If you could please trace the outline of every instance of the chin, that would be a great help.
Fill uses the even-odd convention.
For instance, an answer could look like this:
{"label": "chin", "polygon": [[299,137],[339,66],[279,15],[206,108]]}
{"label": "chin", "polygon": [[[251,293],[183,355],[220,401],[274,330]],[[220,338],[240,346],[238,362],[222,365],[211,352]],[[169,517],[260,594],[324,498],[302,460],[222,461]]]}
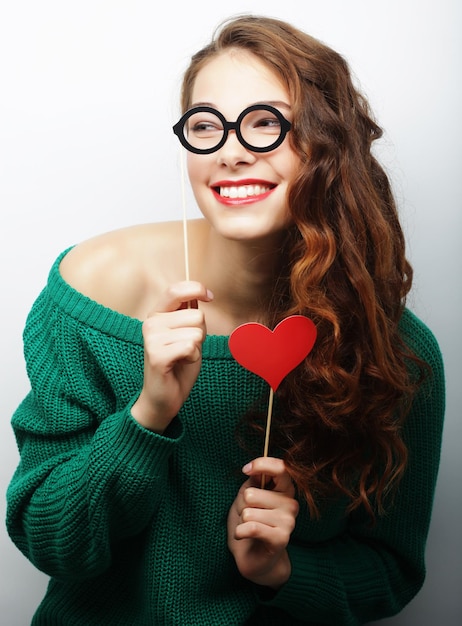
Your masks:
{"label": "chin", "polygon": [[235,241],[261,242],[279,240],[281,236],[285,233],[289,225],[288,223],[276,225],[258,224],[255,219],[239,219],[231,223],[216,223],[212,225],[216,232],[224,238]]}
{"label": "chin", "polygon": [[214,231],[225,239],[240,241],[261,241],[279,238],[290,226],[287,210],[282,209],[279,202],[272,202],[267,200],[260,202],[248,202],[229,204],[219,202],[209,203],[203,203],[201,211],[204,217]]}

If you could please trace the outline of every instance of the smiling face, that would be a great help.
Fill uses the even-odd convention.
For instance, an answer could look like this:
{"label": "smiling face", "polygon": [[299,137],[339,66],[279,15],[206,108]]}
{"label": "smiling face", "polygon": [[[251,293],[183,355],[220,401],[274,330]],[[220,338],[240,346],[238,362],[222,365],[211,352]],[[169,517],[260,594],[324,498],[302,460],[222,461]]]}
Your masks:
{"label": "smiling face", "polygon": [[[260,153],[249,150],[238,141],[235,131],[231,130],[225,143],[219,150],[210,154],[187,153],[188,172],[194,195],[202,213],[216,231],[226,238],[248,240],[270,238],[280,234],[289,223],[286,199],[287,189],[298,168],[299,159],[290,144],[288,137],[273,151]],[[291,104],[287,90],[276,74],[254,55],[245,51],[230,49],[211,59],[199,72],[196,78],[191,96],[191,108],[197,106],[208,106],[218,110],[228,122],[235,122],[242,111],[248,107],[257,104],[269,104],[277,109],[291,122]]]}

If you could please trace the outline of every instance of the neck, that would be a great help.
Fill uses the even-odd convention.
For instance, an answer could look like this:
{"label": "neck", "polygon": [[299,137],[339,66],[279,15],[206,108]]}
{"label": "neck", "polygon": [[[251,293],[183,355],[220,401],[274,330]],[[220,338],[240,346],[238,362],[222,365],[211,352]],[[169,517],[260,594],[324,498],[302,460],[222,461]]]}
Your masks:
{"label": "neck", "polygon": [[233,241],[222,238],[213,231],[209,229],[202,243],[200,255],[195,254],[194,273],[209,288],[213,291],[215,297],[212,305],[208,307],[210,320],[215,320],[214,326],[223,328],[226,333],[239,324],[249,321],[266,322],[268,306],[272,296],[275,282],[278,273],[280,260],[280,238],[261,241]]}

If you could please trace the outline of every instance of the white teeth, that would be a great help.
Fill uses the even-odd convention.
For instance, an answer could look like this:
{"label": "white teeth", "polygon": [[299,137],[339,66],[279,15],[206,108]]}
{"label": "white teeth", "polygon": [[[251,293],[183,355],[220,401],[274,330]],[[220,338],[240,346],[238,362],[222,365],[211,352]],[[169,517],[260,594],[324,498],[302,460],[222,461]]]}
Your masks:
{"label": "white teeth", "polygon": [[267,192],[270,188],[266,186],[258,185],[233,186],[220,188],[220,194],[222,197],[237,198],[246,198],[246,197],[259,195]]}

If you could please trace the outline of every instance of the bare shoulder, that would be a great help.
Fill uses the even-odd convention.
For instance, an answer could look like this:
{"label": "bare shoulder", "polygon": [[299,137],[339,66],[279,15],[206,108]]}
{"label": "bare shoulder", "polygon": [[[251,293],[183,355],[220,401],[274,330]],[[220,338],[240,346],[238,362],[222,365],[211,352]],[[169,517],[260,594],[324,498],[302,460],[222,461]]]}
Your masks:
{"label": "bare shoulder", "polygon": [[60,271],[63,279],[75,289],[92,299],[107,307],[129,316],[144,319],[160,295],[170,283],[184,279],[184,264],[181,222],[166,222],[131,226],[102,234],[78,244],[68,252],[61,262]]}

